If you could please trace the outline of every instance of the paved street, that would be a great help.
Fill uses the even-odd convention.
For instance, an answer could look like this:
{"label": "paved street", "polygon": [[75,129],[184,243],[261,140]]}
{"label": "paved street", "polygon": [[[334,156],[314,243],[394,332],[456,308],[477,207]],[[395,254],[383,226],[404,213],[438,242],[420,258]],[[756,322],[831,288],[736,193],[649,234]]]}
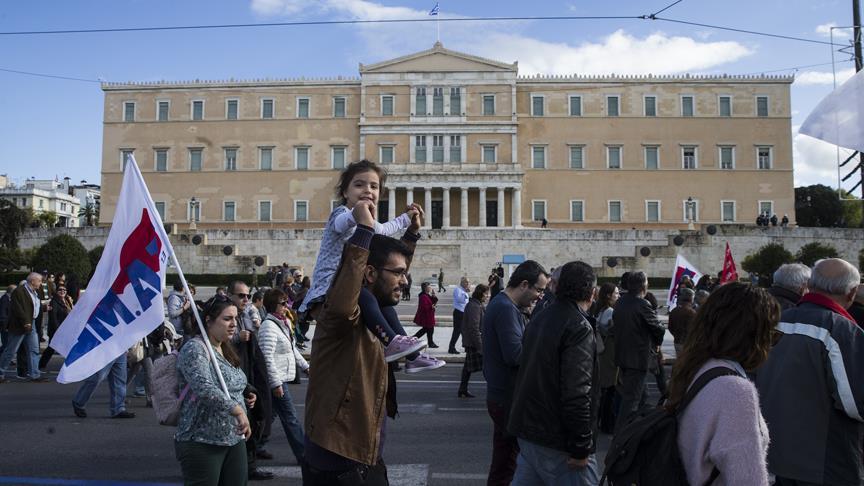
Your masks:
{"label": "paved street", "polygon": [[[5,411],[0,416],[0,436],[3,465],[0,469],[0,485],[71,485],[90,486],[103,485],[142,486],[180,483],[180,469],[173,452],[172,428],[159,425],[150,409],[144,407],[144,398],[129,397],[129,408],[139,416],[130,420],[109,419],[107,385],[102,385],[88,405],[89,418],[79,419],[72,414],[71,399],[78,385],[61,385],[54,382],[32,384],[12,381],[0,387],[0,400]],[[398,392],[401,413],[398,419],[389,423],[385,454],[394,486],[453,485],[483,484],[491,453],[491,423],[485,410],[485,384],[480,374],[474,374],[469,388],[478,398],[460,400],[456,395],[461,365],[449,365],[436,371],[412,375],[399,374]],[[261,461],[264,467],[275,472],[279,479],[271,484],[300,485],[300,473],[280,426],[277,421],[269,448],[276,457],[274,461]],[[291,387],[302,418],[306,387],[305,383]],[[608,436],[601,439],[602,452],[608,446]],[[57,369],[59,362],[56,358],[51,367]]]}

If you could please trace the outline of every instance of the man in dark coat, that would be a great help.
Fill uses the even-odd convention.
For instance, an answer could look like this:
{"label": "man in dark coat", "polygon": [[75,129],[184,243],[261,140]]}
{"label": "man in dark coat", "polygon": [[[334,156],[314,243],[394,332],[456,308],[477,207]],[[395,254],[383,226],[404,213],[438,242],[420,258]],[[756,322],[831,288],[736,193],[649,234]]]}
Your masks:
{"label": "man in dark coat", "polygon": [[509,432],[518,437],[520,450],[513,484],[597,484],[599,479],[595,454],[597,445],[599,396],[597,356],[594,319],[587,314],[595,295],[596,276],[592,268],[583,262],[570,262],[561,267],[555,300],[526,327],[509,422]]}
{"label": "man in dark coat", "polygon": [[653,308],[645,298],[648,281],[645,272],[638,271],[629,274],[626,294],[621,295],[614,308],[615,333],[615,363],[621,371],[621,382],[619,390],[622,399],[616,424],[616,431],[626,424],[632,414],[636,412],[647,397],[646,382],[649,360],[653,356],[650,350],[658,348],[662,343],[666,330],[659,322]]}
{"label": "man in dark coat", "polygon": [[8,321],[11,305],[11,295],[17,286],[13,285],[8,285],[6,292],[0,299],[0,353],[1,355],[8,340],[8,335],[7,331]]}
{"label": "man in dark coat", "polygon": [[5,382],[4,371],[18,351],[24,345],[27,352],[25,357],[29,367],[27,378],[32,381],[41,381],[41,376],[38,366],[40,354],[39,339],[36,333],[35,321],[41,312],[42,304],[36,289],[41,288],[42,280],[42,274],[34,272],[28,275],[27,279],[12,292],[10,300],[10,310],[7,327],[9,341],[0,355],[0,383]]}
{"label": "man in dark coat", "polygon": [[860,284],[858,288],[855,300],[849,308],[848,311],[853,317],[858,325],[864,329],[864,284]]}
{"label": "man in dark coat", "polygon": [[808,292],[808,281],[811,275],[811,269],[805,265],[798,263],[780,265],[773,275],[773,282],[772,286],[768,291],[778,302],[783,310],[791,308],[797,305],[802,296]]}

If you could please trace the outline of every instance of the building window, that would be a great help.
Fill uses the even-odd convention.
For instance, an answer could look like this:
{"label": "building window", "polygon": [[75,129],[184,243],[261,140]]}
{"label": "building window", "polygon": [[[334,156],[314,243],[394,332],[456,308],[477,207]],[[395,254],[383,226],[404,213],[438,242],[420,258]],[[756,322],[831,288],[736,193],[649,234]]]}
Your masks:
{"label": "building window", "polygon": [[433,135],[433,142],[432,163],[444,163],[444,136],[440,135]]}
{"label": "building window", "polygon": [[233,201],[225,201],[223,205],[223,220],[227,222],[231,222],[235,221],[235,213],[236,203]]}
{"label": "building window", "polygon": [[333,116],[337,118],[344,118],[346,115],[346,98],[341,96],[339,97],[334,97],[333,100],[334,111]]}
{"label": "building window", "polygon": [[273,156],[273,147],[260,147],[259,150],[259,164],[260,170],[267,171],[272,170]]}
{"label": "building window", "polygon": [[620,101],[620,97],[616,95],[609,95],[606,97],[607,105],[607,116],[612,117],[618,117],[620,114],[620,110],[619,105]]}
{"label": "building window", "polygon": [[155,170],[158,172],[167,172],[168,156],[168,149],[155,149]]}
{"label": "building window", "polygon": [[649,117],[657,117],[656,108],[656,96],[644,96],[644,116]]}
{"label": "building window", "polygon": [[226,102],[226,120],[238,120],[239,104],[239,100],[235,99],[227,99]]}
{"label": "building window", "polygon": [[297,97],[297,118],[309,118],[310,114],[310,98],[301,98]]}
{"label": "building window", "polygon": [[719,148],[720,160],[720,168],[726,170],[732,170],[735,166],[734,147],[730,146],[722,146]]}
{"label": "building window", "polygon": [[721,201],[721,222],[733,222],[736,220],[735,207],[735,201]]}
{"label": "building window", "polygon": [[461,103],[461,87],[450,87],[450,115],[456,116],[460,116],[462,112]]}
{"label": "building window", "polygon": [[536,145],[532,147],[532,169],[546,169],[546,146],[540,146]]}
{"label": "building window", "polygon": [[621,146],[607,146],[607,168],[612,169],[621,169],[622,164],[621,159]]}
{"label": "building window", "polygon": [[238,148],[224,148],[225,162],[225,171],[237,171],[237,156]]}
{"label": "building window", "polygon": [[608,217],[610,222],[621,222],[621,201],[608,201]]}
{"label": "building window", "polygon": [[584,146],[578,145],[570,145],[569,148],[569,160],[571,169],[580,169],[580,170],[585,168],[584,159]]}
{"label": "building window", "polygon": [[120,166],[121,172],[125,170],[125,166],[126,162],[134,158],[134,149],[120,149]]}
{"label": "building window", "polygon": [[157,121],[168,121],[169,115],[170,102],[166,100],[167,101],[157,101]]}
{"label": "building window", "polygon": [[541,221],[546,219],[546,200],[532,200],[532,219],[535,221]]}
{"label": "building window", "polygon": [[271,201],[259,201],[259,209],[258,213],[259,217],[259,221],[263,222],[267,222],[271,221],[271,211],[272,207],[271,205]]}
{"label": "building window", "polygon": [[381,116],[393,116],[394,112],[394,95],[383,95],[381,98]]}
{"label": "building window", "polygon": [[190,171],[196,172],[202,170],[203,149],[199,148],[189,148],[189,153]]}
{"label": "building window", "polygon": [[768,170],[772,169],[772,148],[767,146],[763,147],[757,147],[757,168],[761,170]]}
{"label": "building window", "polygon": [[340,170],[345,168],[346,152],[346,146],[334,146],[331,148],[332,160],[332,168],[335,169]]}
{"label": "building window", "polygon": [[570,203],[570,218],[571,222],[584,222],[584,201],[580,200],[571,200]]}
{"label": "building window", "polygon": [[420,116],[424,116],[427,114],[426,91],[426,87],[416,87],[415,103],[416,115]]}
{"label": "building window", "polygon": [[444,116],[444,103],[443,88],[438,87],[433,89],[433,110],[432,112],[433,116]]}
{"label": "building window", "polygon": [[203,120],[204,112],[204,100],[192,100],[192,112],[191,117],[193,121],[199,121]]}
{"label": "building window", "polygon": [[300,170],[308,170],[309,166],[309,147],[295,147],[295,169]]}
{"label": "building window", "polygon": [[694,96],[681,96],[681,104],[682,110],[681,115],[684,117],[693,117],[695,112],[694,107]]}
{"label": "building window", "polygon": [[652,200],[647,200],[646,203],[646,222],[659,222],[661,219],[661,205],[660,201]]}
{"label": "building window", "polygon": [[730,96],[719,96],[719,116],[724,117],[730,117],[732,113],[731,98]]}
{"label": "building window", "polygon": [[426,135],[419,135],[415,137],[415,162],[420,163],[426,163],[427,159],[426,146]]}
{"label": "building window", "polygon": [[462,153],[461,140],[461,135],[450,135],[450,163],[462,163],[461,151]]}
{"label": "building window", "polygon": [[135,122],[136,103],[134,102],[124,102],[124,109],[123,122]]}
{"label": "building window", "polygon": [[394,146],[380,146],[380,160],[381,164],[392,164],[394,160]]}
{"label": "building window", "polygon": [[682,149],[682,165],[683,169],[697,169],[697,148],[694,146],[683,146]]}
{"label": "building window", "polygon": [[187,220],[191,221],[200,222],[201,209],[203,202],[199,200],[194,203],[191,200],[187,202]]}
{"label": "building window", "polygon": [[261,100],[261,119],[270,119],[274,118],[274,105],[275,101],[270,98],[265,98]]}
{"label": "building window", "polygon": [[655,170],[659,169],[659,146],[647,146],[644,148],[645,164],[645,168],[648,170]]}
{"label": "building window", "polygon": [[532,95],[531,98],[532,102],[531,103],[531,116],[544,116],[544,96],[540,95]]}
{"label": "building window", "polygon": [[331,200],[331,205],[330,212],[334,211],[334,210],[342,205],[342,204],[341,200]]}
{"label": "building window", "polygon": [[66,211],[67,207],[67,204],[65,202],[61,202],[60,206],[60,210],[62,211]]}
{"label": "building window", "polygon": [[496,153],[497,145],[482,145],[482,162],[489,164],[496,164]]}
{"label": "building window", "polygon": [[163,201],[156,201],[154,202],[155,208],[156,210],[159,215],[161,220],[164,222],[166,219],[166,203]]}
{"label": "building window", "polygon": [[582,116],[582,97],[580,96],[571,95],[569,98],[569,116]]}
{"label": "building window", "polygon": [[303,201],[299,200],[295,202],[295,221],[308,221],[308,201]]}
{"label": "building window", "polygon": [[495,95],[486,94],[482,96],[483,106],[483,116],[491,116],[495,115]]}
{"label": "building window", "polygon": [[775,214],[773,207],[773,201],[759,201],[758,204],[760,214],[767,214],[769,217]]}
{"label": "building window", "polygon": [[40,199],[39,202],[39,208],[42,209],[44,208],[44,202],[46,202],[42,199]]}
{"label": "building window", "polygon": [[758,117],[768,117],[768,112],[769,100],[767,96],[756,96],[756,113]]}

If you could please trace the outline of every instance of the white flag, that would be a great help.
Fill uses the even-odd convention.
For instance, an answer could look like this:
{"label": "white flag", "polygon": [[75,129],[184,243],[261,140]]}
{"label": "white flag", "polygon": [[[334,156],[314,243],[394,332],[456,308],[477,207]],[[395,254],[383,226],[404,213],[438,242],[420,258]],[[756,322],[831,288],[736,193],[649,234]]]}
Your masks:
{"label": "white flag", "polygon": [[668,308],[670,311],[676,307],[679,287],[682,277],[689,276],[694,283],[698,281],[702,277],[702,273],[693,265],[688,261],[681,254],[677,255],[675,267],[670,285],[667,301]]}
{"label": "white flag", "polygon": [[63,383],[69,383],[83,380],[99,371],[156,328],[165,319],[162,292],[165,282],[165,271],[172,249],[160,217],[151,199],[145,183],[134,159],[130,156],[127,160],[116,211],[102,256],[84,294],[55,334],[50,345],[66,358],[56,381]]}
{"label": "white flag", "polygon": [[842,147],[864,152],[864,71],[860,71],[822,100],[806,119],[798,132]]}

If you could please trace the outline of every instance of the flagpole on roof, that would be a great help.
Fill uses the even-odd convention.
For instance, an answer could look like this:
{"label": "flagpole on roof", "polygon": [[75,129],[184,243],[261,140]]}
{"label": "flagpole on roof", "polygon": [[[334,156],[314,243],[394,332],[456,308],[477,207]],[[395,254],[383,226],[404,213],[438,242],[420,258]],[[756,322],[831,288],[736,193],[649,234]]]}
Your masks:
{"label": "flagpole on roof", "polygon": [[[190,303],[190,307],[194,316],[203,341],[207,349],[209,357],[217,376],[220,386],[226,397],[230,399],[230,396],[220,368],[213,348],[199,314],[192,294],[187,281],[168,237],[164,229],[164,225],[159,214],[154,208],[150,208],[158,223],[156,230],[162,237],[173,264],[176,268],[186,296]],[[148,205],[152,205],[152,199],[141,174],[133,155],[129,154],[127,157],[126,170],[129,170],[131,166],[145,186],[148,201]]]}

